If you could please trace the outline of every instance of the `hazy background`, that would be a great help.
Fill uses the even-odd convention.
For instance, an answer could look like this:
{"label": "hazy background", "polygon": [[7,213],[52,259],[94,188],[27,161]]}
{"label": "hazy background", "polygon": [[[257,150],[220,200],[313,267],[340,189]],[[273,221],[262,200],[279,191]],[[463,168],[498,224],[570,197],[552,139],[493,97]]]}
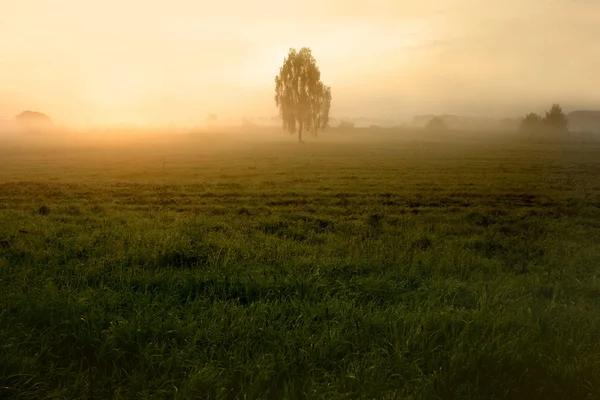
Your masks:
{"label": "hazy background", "polygon": [[320,67],[323,81],[332,87],[333,100],[331,114],[335,118],[351,116],[406,119],[420,113],[452,113],[490,117],[518,116],[530,111],[543,111],[553,102],[561,102],[566,111],[577,108],[599,108],[600,94],[597,83],[600,67],[600,2],[596,0],[452,0],[389,1],[329,0],[281,1],[115,0],[91,1],[73,0],[1,0],[0,13],[0,119],[11,119],[23,109],[39,110],[59,121],[79,124],[193,122],[202,121],[211,112],[221,117],[272,116],[278,114],[273,101],[273,81],[289,48],[310,46]]}

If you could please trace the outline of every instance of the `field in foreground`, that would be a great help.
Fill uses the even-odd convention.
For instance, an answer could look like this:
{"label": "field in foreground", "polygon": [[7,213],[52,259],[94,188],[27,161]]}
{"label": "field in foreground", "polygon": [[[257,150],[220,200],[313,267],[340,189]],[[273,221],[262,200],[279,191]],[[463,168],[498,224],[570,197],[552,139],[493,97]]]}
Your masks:
{"label": "field in foreground", "polygon": [[217,141],[192,137],[110,145],[0,149],[0,398],[28,399],[127,398],[253,398],[544,399],[592,399],[600,390],[600,144],[519,143],[502,139],[429,141],[416,139],[353,142],[317,141],[298,146],[293,140]]}

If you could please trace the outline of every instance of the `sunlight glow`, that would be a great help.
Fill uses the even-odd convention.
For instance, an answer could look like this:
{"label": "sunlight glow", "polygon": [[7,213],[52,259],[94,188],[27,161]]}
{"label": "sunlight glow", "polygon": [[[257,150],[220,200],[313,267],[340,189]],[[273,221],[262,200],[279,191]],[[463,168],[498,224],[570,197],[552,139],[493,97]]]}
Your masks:
{"label": "sunlight glow", "polygon": [[[600,102],[599,94],[588,90],[600,67],[600,42],[595,39],[600,13],[600,2],[548,1],[543,10],[532,3],[508,0],[492,11],[488,5],[472,0],[458,0],[451,5],[442,0],[377,0],[367,4],[357,0],[306,0],[302,5],[272,0],[209,3],[185,0],[147,2],[143,0],[90,2],[75,0],[7,0],[0,3],[0,51],[3,71],[0,75],[0,119],[13,117],[25,107],[38,109],[63,120],[117,118],[131,117],[156,120],[194,119],[214,111],[242,116],[252,112],[267,116],[274,114],[273,81],[289,48],[311,47],[325,82],[333,87],[332,114],[343,114],[388,108],[390,114],[427,112],[428,104],[442,107],[448,112],[463,112],[486,103],[503,113],[520,113],[535,103],[546,104],[551,96],[583,107]],[[396,112],[388,107],[393,96],[407,105]],[[557,50],[567,62],[554,63]]]}

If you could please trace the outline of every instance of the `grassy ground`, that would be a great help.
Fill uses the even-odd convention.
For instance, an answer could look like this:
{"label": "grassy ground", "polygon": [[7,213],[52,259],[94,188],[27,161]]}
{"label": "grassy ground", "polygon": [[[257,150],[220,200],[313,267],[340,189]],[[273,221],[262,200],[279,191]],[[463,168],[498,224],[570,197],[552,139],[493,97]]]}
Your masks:
{"label": "grassy ground", "polygon": [[398,139],[337,141],[324,138],[301,146],[290,140],[209,140],[205,138],[149,139],[135,143],[25,147],[5,146],[0,152],[0,397],[9,399],[146,398],[254,398],[543,399],[592,399],[600,389],[600,143],[527,143],[497,138],[481,141],[465,137],[454,140]]}

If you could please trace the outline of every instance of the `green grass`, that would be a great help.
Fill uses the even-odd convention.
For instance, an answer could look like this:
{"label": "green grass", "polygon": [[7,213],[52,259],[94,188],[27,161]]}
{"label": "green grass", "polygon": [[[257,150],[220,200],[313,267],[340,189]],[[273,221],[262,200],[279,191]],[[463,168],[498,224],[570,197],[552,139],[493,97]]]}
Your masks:
{"label": "green grass", "polygon": [[21,148],[7,145],[0,153],[0,393],[1,399],[147,399],[229,398],[266,399],[302,398],[495,399],[593,399],[600,389],[600,142],[525,143],[497,137],[484,141],[466,138],[429,141],[412,137],[375,142],[329,140],[325,137],[301,146],[292,140],[212,141],[190,138],[112,145]]}

